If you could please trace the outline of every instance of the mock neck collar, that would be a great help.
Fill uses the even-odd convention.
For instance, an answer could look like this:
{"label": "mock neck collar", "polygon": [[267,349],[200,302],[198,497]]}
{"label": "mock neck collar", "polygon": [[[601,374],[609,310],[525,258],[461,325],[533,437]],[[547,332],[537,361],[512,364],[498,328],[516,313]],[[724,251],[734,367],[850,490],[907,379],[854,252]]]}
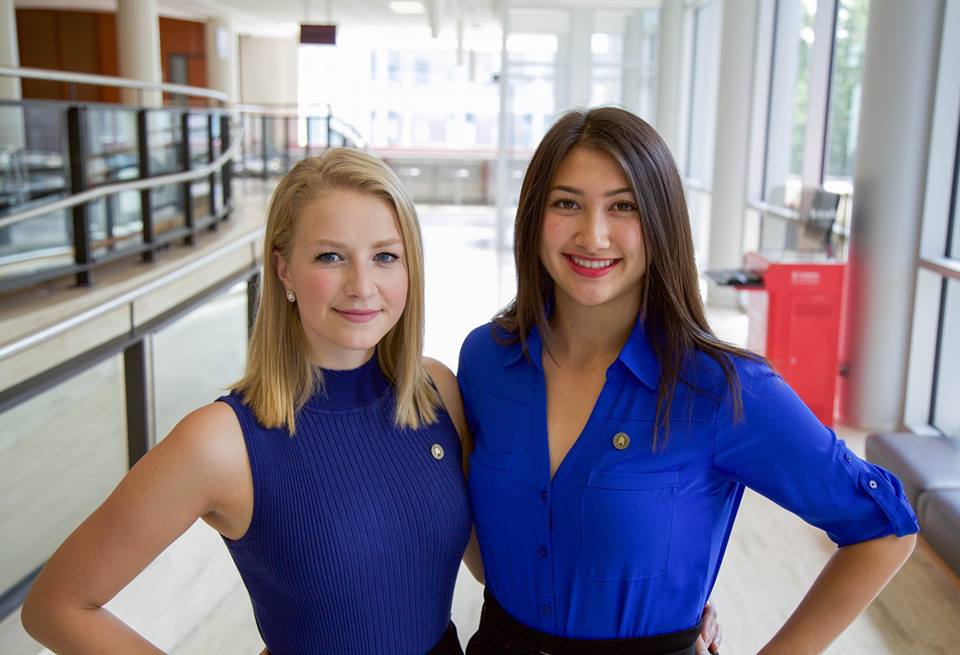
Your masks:
{"label": "mock neck collar", "polygon": [[381,399],[391,384],[379,367],[377,356],[375,352],[372,357],[358,368],[342,370],[321,368],[317,370],[322,377],[322,388],[318,388],[305,405],[312,409],[322,411],[341,411],[360,408]]}

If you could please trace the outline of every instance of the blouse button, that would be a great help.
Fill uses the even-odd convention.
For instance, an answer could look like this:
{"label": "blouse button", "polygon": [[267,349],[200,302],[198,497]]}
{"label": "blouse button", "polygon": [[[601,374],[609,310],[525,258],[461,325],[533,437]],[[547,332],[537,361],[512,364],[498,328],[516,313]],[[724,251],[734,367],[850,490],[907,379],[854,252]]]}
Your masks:
{"label": "blouse button", "polygon": [[869,479],[868,485],[870,488],[874,490],[878,488],[878,484],[876,480],[871,479],[870,481]]}
{"label": "blouse button", "polygon": [[439,461],[443,459],[444,455],[444,450],[442,446],[438,443],[434,443],[431,447],[431,453],[434,458]]}
{"label": "blouse button", "polygon": [[548,616],[550,615],[552,610],[551,609],[550,605],[544,604],[541,608],[541,614],[544,616]]}
{"label": "blouse button", "polygon": [[629,436],[625,432],[620,432],[615,435],[614,436],[612,441],[615,448],[619,450],[625,450],[629,446],[630,440]]}
{"label": "blouse button", "polygon": [[545,558],[548,554],[548,550],[545,546],[541,545],[538,549],[538,552],[540,556]]}
{"label": "blouse button", "polygon": [[544,489],[540,491],[540,499],[545,502],[548,500],[549,495],[547,490],[545,489]]}

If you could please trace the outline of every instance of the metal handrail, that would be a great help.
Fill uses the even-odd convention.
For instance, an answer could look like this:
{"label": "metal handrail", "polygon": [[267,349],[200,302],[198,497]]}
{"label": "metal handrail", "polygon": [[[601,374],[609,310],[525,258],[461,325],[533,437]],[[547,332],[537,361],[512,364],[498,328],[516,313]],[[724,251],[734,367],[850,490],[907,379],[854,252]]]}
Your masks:
{"label": "metal handrail", "polygon": [[237,138],[229,148],[214,161],[202,167],[181,172],[100,186],[48,203],[0,218],[0,230],[29,219],[92,201],[98,198],[124,191],[139,190],[189,181],[208,176],[222,168],[225,164],[236,156],[241,146],[242,138]]}
{"label": "metal handrail", "polygon": [[921,256],[919,260],[920,267],[929,270],[949,279],[960,281],[960,260],[946,257],[929,257]]}
{"label": "metal handrail", "polygon": [[169,273],[105,302],[52,325],[0,346],[0,361],[67,332],[121,306],[127,305],[153,291],[167,285],[224,256],[237,249],[251,244],[262,238],[265,228],[261,225],[240,238],[210,252]]}
{"label": "metal handrail", "polygon": [[800,216],[796,210],[756,200],[748,200],[745,205],[751,209],[780,218],[791,220],[799,220]]}
{"label": "metal handrail", "polygon": [[203,97],[219,101],[225,104],[229,103],[229,96],[225,93],[216,90],[179,84],[146,82],[141,80],[94,74],[66,72],[23,67],[0,67],[0,76],[24,78],[107,86],[145,90],[162,91],[184,95]]}

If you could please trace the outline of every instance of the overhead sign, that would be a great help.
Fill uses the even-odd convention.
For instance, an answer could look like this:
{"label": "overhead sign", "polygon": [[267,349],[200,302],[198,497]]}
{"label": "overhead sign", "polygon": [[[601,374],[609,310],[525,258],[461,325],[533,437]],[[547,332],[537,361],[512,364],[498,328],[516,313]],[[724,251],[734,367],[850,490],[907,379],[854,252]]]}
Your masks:
{"label": "overhead sign", "polygon": [[336,45],[336,25],[318,24],[301,24],[300,29],[300,44]]}

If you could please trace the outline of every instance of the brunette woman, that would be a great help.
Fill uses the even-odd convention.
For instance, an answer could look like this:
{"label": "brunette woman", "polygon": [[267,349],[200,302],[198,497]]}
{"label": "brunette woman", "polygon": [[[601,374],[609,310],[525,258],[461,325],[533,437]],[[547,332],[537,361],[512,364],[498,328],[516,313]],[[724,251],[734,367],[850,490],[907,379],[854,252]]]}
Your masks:
{"label": "brunette woman", "polygon": [[518,288],[516,299],[490,323],[473,331],[462,347],[458,378],[474,443],[469,484],[486,579],[486,597],[479,631],[470,642],[467,653],[636,654],[694,654],[701,610],[713,587],[744,488],[749,486],[820,528],[840,547],[790,618],[761,652],[779,655],[821,653],[882,589],[912,552],[918,526],[899,483],[889,472],[859,459],[816,418],[762,358],[718,340],[704,317],[682,182],[666,145],[648,124],[622,109],[603,108],[567,113],[550,129],[532,158],[522,186],[514,233]]}

